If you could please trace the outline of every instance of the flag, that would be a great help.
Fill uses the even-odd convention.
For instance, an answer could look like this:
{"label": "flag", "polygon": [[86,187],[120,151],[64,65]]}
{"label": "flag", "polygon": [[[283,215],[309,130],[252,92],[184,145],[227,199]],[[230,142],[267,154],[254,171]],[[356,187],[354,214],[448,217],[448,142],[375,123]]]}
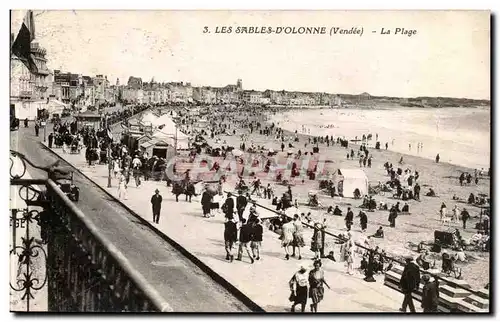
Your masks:
{"label": "flag", "polygon": [[36,73],[38,69],[35,63],[34,57],[31,53],[31,43],[35,38],[35,28],[33,12],[29,9],[24,19],[18,34],[12,46],[12,53],[19,58],[28,69],[32,73]]}

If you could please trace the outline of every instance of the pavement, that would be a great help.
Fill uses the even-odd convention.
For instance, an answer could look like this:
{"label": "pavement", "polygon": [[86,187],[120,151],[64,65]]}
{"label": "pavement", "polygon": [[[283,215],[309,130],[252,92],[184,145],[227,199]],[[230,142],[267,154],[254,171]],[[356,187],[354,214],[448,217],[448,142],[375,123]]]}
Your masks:
{"label": "pavement", "polygon": [[[80,200],[76,205],[95,225],[101,229],[101,233],[110,240],[127,259],[130,263],[151,285],[155,286],[158,292],[170,306],[174,312],[247,312],[251,311],[242,301],[217,283],[207,274],[149,227],[145,226],[120,203],[116,202],[82,175],[75,173],[74,179],[75,183],[80,189]],[[43,134],[39,137],[35,137],[32,125],[30,129],[22,128],[15,132],[11,132],[11,148],[27,156],[34,164],[47,166],[59,159],[40,144]],[[36,169],[29,168],[30,174],[35,178],[46,179],[46,173]]]}
{"label": "pavement", "polygon": [[[265,228],[260,260],[251,265],[249,258],[244,254],[243,261],[226,262],[223,239],[223,214],[210,218],[204,218],[201,211],[200,196],[194,197],[191,203],[185,202],[183,196],[179,197],[179,202],[175,202],[175,197],[171,192],[171,188],[166,186],[165,182],[143,181],[140,187],[136,188],[133,178],[130,180],[127,199],[120,201],[183,247],[231,284],[268,312],[285,312],[290,310],[288,281],[303,261],[311,264],[313,255],[308,246],[304,247],[301,262],[294,258],[286,260],[277,235]],[[319,306],[318,312],[397,312],[403,299],[402,294],[383,285],[383,275],[376,276],[377,282],[369,283],[363,281],[363,275],[358,271],[353,276],[346,274],[344,263],[324,260],[325,279],[333,289],[326,289],[324,299]],[[112,178],[112,188],[107,188],[108,176],[108,165],[87,166],[83,154],[63,154],[62,149],[53,149],[59,156],[77,168],[112,195],[118,199],[117,179]],[[159,189],[163,199],[160,224],[152,224],[152,213],[150,203],[150,198],[155,189]],[[312,235],[312,230],[306,230],[304,236],[307,245]],[[355,263],[359,266],[359,259],[355,259]],[[87,196],[82,195],[82,203]],[[110,216],[104,212],[102,216]],[[198,300],[197,296],[192,300]]]}

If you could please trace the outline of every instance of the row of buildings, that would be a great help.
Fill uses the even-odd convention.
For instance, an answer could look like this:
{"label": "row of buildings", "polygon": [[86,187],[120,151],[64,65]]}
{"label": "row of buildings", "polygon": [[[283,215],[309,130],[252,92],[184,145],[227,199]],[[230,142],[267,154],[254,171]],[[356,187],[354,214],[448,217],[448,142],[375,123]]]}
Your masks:
{"label": "row of buildings", "polygon": [[188,103],[211,104],[243,104],[266,105],[298,105],[302,106],[313,105],[324,105],[331,106],[340,104],[340,99],[338,95],[326,93],[319,93],[280,91],[268,90],[264,91],[244,90],[241,78],[237,80],[236,85],[232,84],[222,87],[215,87],[205,86],[197,87],[193,86],[188,82],[180,82],[158,83],[153,80],[149,82],[143,82],[141,78],[131,76],[126,85],[121,86],[117,86],[118,94],[125,101],[137,103]]}
{"label": "row of buildings", "polygon": [[31,42],[31,54],[37,67],[35,71],[30,71],[20,59],[14,55],[11,55],[10,66],[10,98],[14,103],[19,102],[25,103],[43,101],[47,102],[54,100],[68,106],[94,106],[97,104],[105,102],[115,102],[117,97],[117,92],[115,84],[111,86],[106,76],[102,75],[90,76],[57,70],[50,71],[47,66],[46,50],[41,47],[37,42]]}
{"label": "row of buildings", "polygon": [[143,82],[140,77],[129,77],[127,84],[121,85],[118,79],[113,85],[105,75],[88,76],[77,73],[55,70],[51,71],[47,67],[47,52],[36,41],[31,43],[31,53],[37,67],[35,72],[29,70],[15,55],[11,55],[10,93],[11,103],[19,105],[28,110],[25,114],[34,114],[33,109],[40,109],[51,101],[67,108],[89,106],[96,106],[103,103],[113,103],[120,102],[153,104],[157,103],[232,104],[277,105],[305,106],[310,105],[339,105],[339,96],[332,94],[265,90],[267,91],[244,90],[242,80],[238,79],[236,83],[221,87],[200,86],[196,87],[187,82],[157,82],[153,79],[149,82]]}

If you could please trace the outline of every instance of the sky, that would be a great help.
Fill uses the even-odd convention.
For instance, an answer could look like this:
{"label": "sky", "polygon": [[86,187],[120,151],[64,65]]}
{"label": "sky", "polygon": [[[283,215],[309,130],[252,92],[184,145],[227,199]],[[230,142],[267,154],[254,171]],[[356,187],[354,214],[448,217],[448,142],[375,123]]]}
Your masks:
{"label": "sky", "polygon": [[[399,97],[438,96],[490,99],[490,13],[483,11],[225,11],[39,11],[35,12],[36,40],[46,49],[49,68],[92,76],[98,74],[106,74],[113,85],[119,77],[121,85],[126,83],[129,76],[142,77],[143,81],[179,81],[190,82],[195,86],[223,86],[236,83],[237,79],[242,78],[244,89],[263,90],[267,89],[359,94],[365,92],[375,95],[395,96]],[[235,34],[237,26],[295,27],[306,26],[326,27],[328,33],[333,26],[348,29],[352,27],[363,28],[363,35],[289,35]],[[17,34],[26,10],[12,11],[11,23],[12,33]],[[394,35],[395,27],[418,31],[415,36]],[[232,34],[215,34],[216,26],[232,26]],[[391,35],[380,35],[381,28],[392,31]],[[210,33],[202,33],[205,26],[209,27]]]}

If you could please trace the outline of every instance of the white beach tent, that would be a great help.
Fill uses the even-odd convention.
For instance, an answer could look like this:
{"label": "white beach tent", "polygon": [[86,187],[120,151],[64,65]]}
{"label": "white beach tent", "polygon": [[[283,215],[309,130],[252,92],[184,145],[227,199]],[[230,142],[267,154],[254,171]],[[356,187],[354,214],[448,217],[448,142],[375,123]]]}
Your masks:
{"label": "white beach tent", "polygon": [[[164,131],[163,127],[161,130],[157,130],[153,133],[153,137],[156,138],[161,139],[167,143],[172,146],[175,146],[175,131],[174,129],[174,133],[170,132]],[[177,131],[177,149],[180,150],[185,150],[189,149],[189,137],[183,133],[179,131]]]}
{"label": "white beach tent", "polygon": [[155,121],[159,118],[155,114],[151,112],[146,112],[148,113],[144,113],[141,118],[141,122],[144,124],[153,124],[154,126]]}
{"label": "white beach tent", "polygon": [[50,115],[51,114],[57,114],[61,115],[64,109],[70,107],[66,104],[64,104],[64,103],[57,100],[50,100],[48,104],[47,105],[47,109]]}
{"label": "white beach tent", "polygon": [[354,191],[356,188],[360,190],[361,196],[368,194],[368,178],[365,173],[362,169],[337,169],[334,173],[332,179],[337,189],[337,191],[342,190],[344,197],[350,198],[354,198]]}

